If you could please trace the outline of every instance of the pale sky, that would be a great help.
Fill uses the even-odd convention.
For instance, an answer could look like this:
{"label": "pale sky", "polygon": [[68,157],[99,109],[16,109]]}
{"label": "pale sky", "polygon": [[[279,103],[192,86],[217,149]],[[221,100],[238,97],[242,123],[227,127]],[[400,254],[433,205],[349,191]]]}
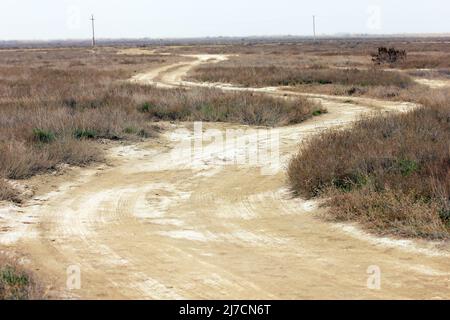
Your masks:
{"label": "pale sky", "polygon": [[198,0],[109,0],[0,0],[0,40],[88,39],[91,35],[89,16],[94,13],[96,20],[96,32],[98,38],[172,38],[218,36],[283,35],[312,35],[312,14],[317,16],[317,34],[353,33],[366,34],[419,33],[450,33],[450,2],[446,0],[313,0]]}

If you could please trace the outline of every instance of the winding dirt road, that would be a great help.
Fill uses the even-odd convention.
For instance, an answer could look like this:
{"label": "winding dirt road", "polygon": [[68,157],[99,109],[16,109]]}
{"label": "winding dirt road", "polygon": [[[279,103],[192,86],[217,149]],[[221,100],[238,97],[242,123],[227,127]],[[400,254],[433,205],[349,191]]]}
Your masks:
{"label": "winding dirt road", "polygon": [[[279,140],[280,161],[271,175],[263,175],[260,166],[253,164],[235,165],[228,153],[246,153],[245,143],[227,146],[214,142],[205,145],[200,156],[183,157],[190,149],[190,142],[195,139],[190,124],[166,124],[166,133],[158,140],[130,146],[113,147],[109,152],[107,165],[89,169],[79,169],[54,191],[35,198],[22,207],[10,206],[0,210],[0,243],[25,253],[28,263],[53,284],[50,294],[68,298],[100,299],[104,298],[151,299],[222,299],[399,298],[450,299],[450,261],[448,251],[438,249],[434,243],[379,238],[360,231],[356,226],[326,223],[316,217],[320,212],[315,202],[292,198],[286,187],[284,167],[301,142],[324,129],[345,125],[373,110],[400,111],[415,107],[406,103],[383,102],[369,99],[353,99],[353,104],[345,103],[345,98],[310,95],[314,99],[320,100],[330,113],[297,125],[275,129]],[[131,81],[167,87],[180,86],[213,86],[228,90],[251,90],[274,95],[293,96],[301,94],[278,90],[274,88],[246,89],[220,84],[203,84],[187,82],[182,79],[191,68],[202,63],[219,61],[227,58],[220,55],[186,56],[187,61],[163,67],[135,76]],[[81,290],[66,289],[67,267],[78,264],[81,271]],[[231,128],[245,130],[239,139],[247,139],[256,133],[248,127],[226,124],[207,124],[203,129],[218,129],[217,134]],[[381,273],[380,289],[368,288],[369,271],[378,269]],[[258,141],[262,145],[272,143],[269,137]]]}

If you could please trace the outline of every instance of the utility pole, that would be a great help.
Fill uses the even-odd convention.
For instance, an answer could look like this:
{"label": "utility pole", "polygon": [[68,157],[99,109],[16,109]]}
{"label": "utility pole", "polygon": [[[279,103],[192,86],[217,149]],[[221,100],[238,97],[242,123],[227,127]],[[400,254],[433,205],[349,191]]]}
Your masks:
{"label": "utility pole", "polygon": [[315,19],[315,15],[313,15],[313,31],[314,41],[316,41],[316,26]]}
{"label": "utility pole", "polygon": [[94,15],[92,15],[90,20],[92,21],[92,47],[95,47],[96,44],[95,39],[95,28],[94,24],[95,18],[94,20]]}

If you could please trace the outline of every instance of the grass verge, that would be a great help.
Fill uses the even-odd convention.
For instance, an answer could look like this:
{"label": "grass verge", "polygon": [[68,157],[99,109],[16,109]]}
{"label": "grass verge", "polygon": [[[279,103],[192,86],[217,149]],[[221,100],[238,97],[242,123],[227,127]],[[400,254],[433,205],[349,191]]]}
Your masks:
{"label": "grass verge", "polygon": [[280,86],[309,85],[313,84],[322,85],[330,84],[337,85],[349,85],[366,87],[373,86],[392,86],[400,88],[405,88],[413,84],[413,80],[406,75],[396,72],[385,71],[376,69],[363,70],[353,69],[322,69],[290,67],[268,66],[245,66],[227,67],[212,65],[197,68],[192,74],[193,78],[199,81],[206,82],[213,82],[234,83],[249,87]]}
{"label": "grass verge", "polygon": [[289,180],[293,190],[300,195],[310,198],[320,196],[329,197],[329,217],[341,221],[358,221],[368,228],[383,233],[395,233],[404,236],[416,236],[435,239],[448,238],[450,234],[450,108],[448,104],[442,104],[420,108],[407,114],[390,115],[362,120],[348,130],[333,130],[322,134],[312,139],[298,155],[292,159],[288,169]]}
{"label": "grass verge", "polygon": [[251,125],[274,126],[282,126],[301,122],[315,115],[319,115],[327,111],[320,104],[305,98],[286,99],[276,98],[265,95],[246,92],[224,92],[218,89],[192,89],[188,90],[176,89],[164,90],[147,88],[149,99],[141,104],[139,110],[148,115],[151,120],[209,121],[214,122],[230,122]]}

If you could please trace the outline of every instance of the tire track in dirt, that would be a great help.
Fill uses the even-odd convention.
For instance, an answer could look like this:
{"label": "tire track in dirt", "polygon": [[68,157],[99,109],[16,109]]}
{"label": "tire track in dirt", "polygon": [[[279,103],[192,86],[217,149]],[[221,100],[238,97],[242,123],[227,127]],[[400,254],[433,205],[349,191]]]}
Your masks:
{"label": "tire track in dirt", "polygon": [[[11,216],[29,217],[33,223],[20,228],[15,237],[7,239],[0,233],[0,241],[26,253],[32,266],[54,283],[53,294],[65,297],[95,299],[107,298],[162,299],[218,299],[401,298],[449,298],[449,277],[450,263],[446,252],[437,250],[434,244],[387,239],[376,241],[352,225],[328,224],[314,217],[321,211],[316,202],[293,198],[287,189],[284,169],[289,159],[298,149],[298,144],[323,130],[334,127],[342,127],[375,110],[404,111],[413,108],[412,104],[358,98],[351,104],[346,103],[344,98],[320,95],[306,95],[320,101],[330,112],[297,125],[276,129],[280,143],[280,163],[276,175],[262,175],[259,166],[235,164],[220,152],[245,152],[245,145],[224,147],[213,143],[205,147],[205,153],[195,159],[174,157],[172,152],[188,147],[180,142],[193,141],[192,134],[177,131],[190,125],[169,125],[159,144],[150,142],[113,148],[108,155],[111,166],[79,171],[84,174],[62,186],[57,191],[31,203],[31,207],[7,209]],[[162,67],[133,77],[132,82],[168,87],[215,87],[225,90],[245,90],[280,96],[298,96],[303,94],[270,88],[243,88],[220,84],[201,84],[182,80],[188,71],[199,64],[225,60],[227,56],[217,55],[186,56],[188,61]],[[82,274],[82,288],[71,292],[65,289],[67,266],[79,264]],[[382,290],[367,289],[367,267],[378,265],[382,272]],[[217,129],[222,132],[229,128],[252,128],[228,124],[206,124],[205,129]],[[246,139],[255,132],[248,132],[240,138]],[[268,138],[260,143],[271,143]]]}

